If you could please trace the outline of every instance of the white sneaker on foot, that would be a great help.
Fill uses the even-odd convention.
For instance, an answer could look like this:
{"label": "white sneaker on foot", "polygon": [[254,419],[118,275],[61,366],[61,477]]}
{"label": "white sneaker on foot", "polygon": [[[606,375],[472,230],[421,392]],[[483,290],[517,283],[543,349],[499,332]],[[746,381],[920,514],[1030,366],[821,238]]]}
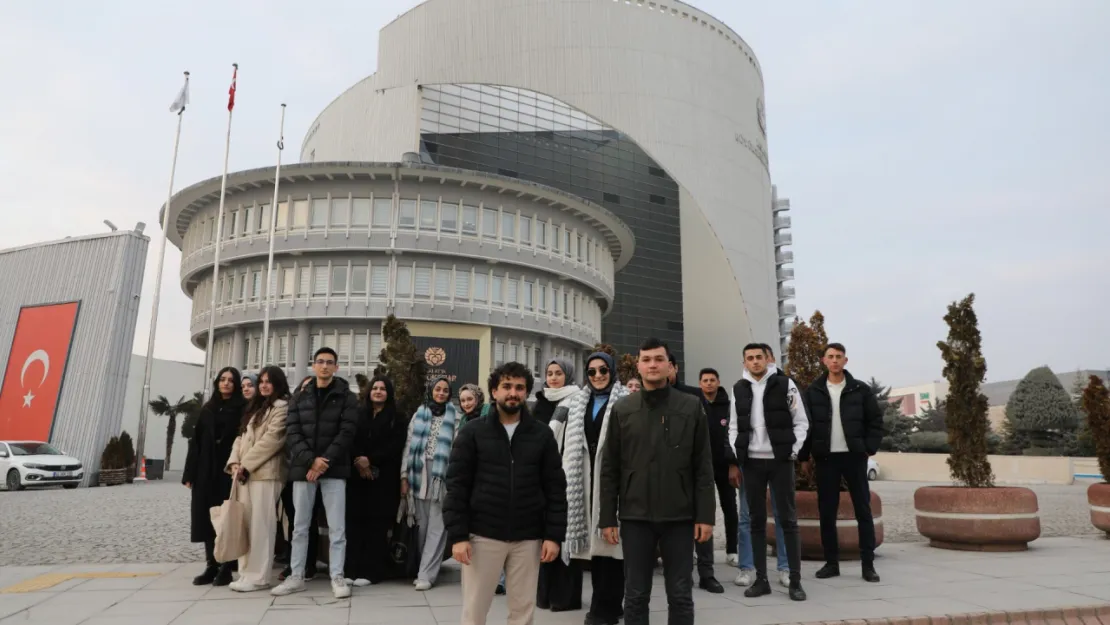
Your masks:
{"label": "white sneaker on foot", "polygon": [[238,592],[253,592],[269,588],[269,584],[257,584],[246,581],[242,579],[240,579],[229,584],[229,589]]}
{"label": "white sneaker on foot", "polygon": [[303,578],[290,575],[282,583],[271,590],[271,596],[286,596],[295,593],[305,591],[305,584]]}
{"label": "white sneaker on foot", "polygon": [[730,566],[738,566],[739,562],[738,554],[726,554],[726,563]]}
{"label": "white sneaker on foot", "polygon": [[351,584],[356,587],[365,587],[371,585],[371,581],[367,579],[363,578],[359,578],[354,580]]}
{"label": "white sneaker on foot", "polygon": [[414,584],[415,590],[420,591],[426,591],[432,589],[432,584],[425,580],[417,579]]}
{"label": "white sneaker on foot", "polygon": [[748,570],[741,570],[737,577],[735,578],[734,583],[735,585],[745,587],[750,586],[753,582],[755,578],[755,572]]}
{"label": "white sneaker on foot", "polygon": [[333,578],[331,583],[334,597],[337,599],[344,599],[351,596],[351,591],[345,579],[341,575]]}
{"label": "white sneaker on foot", "polygon": [[786,587],[790,587],[790,571],[779,571],[779,581],[782,586]]}

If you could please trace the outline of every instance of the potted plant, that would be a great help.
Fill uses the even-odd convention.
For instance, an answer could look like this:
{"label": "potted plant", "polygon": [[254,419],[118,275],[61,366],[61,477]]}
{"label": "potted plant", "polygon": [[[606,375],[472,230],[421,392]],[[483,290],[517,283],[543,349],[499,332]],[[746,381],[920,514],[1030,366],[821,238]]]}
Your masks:
{"label": "potted plant", "polygon": [[[820,311],[815,311],[808,323],[797,319],[791,332],[785,370],[794,380],[800,391],[804,390],[824,373],[822,361],[823,353],[828,340],[824,327],[824,317]],[[795,465],[796,515],[803,560],[824,560],[820,532],[820,518],[817,501],[815,464],[811,459]],[[859,559],[859,538],[857,525],[841,525],[839,521],[855,521],[854,509],[846,485],[842,483],[837,517],[838,521],[838,535],[841,560]],[[876,547],[882,544],[884,537],[882,518],[882,502],[879,494],[871,490],[870,501],[875,527]],[[777,549],[773,518],[769,514],[767,537],[768,543]],[[768,511],[772,510],[768,494]]]}
{"label": "potted plant", "polygon": [[944,319],[949,328],[948,339],[937,343],[945,363],[943,374],[950,387],[945,406],[950,452],[948,462],[954,485],[919,487],[914,496],[917,529],[933,547],[977,551],[1022,551],[1040,535],[1037,497],[1031,489],[1016,487],[995,487],[993,472],[988,459],[988,399],[980,390],[987,370],[981,350],[981,339],[971,293],[961,301],[950,304]]}
{"label": "potted plant", "polygon": [[1110,536],[1110,393],[1101,378],[1092,374],[1082,396],[1082,406],[1087,418],[1088,429],[1093,437],[1101,475],[1103,481],[1092,484],[1088,489],[1088,499],[1092,524]]}
{"label": "potted plant", "polygon": [[134,442],[131,436],[127,431],[123,431],[119,437],[120,450],[123,456],[124,467],[128,470],[126,482],[132,484],[135,476],[135,455]]}
{"label": "potted plant", "polygon": [[99,486],[111,486],[125,483],[128,476],[125,453],[118,437],[113,436],[106,445],[101,457],[99,476]]}

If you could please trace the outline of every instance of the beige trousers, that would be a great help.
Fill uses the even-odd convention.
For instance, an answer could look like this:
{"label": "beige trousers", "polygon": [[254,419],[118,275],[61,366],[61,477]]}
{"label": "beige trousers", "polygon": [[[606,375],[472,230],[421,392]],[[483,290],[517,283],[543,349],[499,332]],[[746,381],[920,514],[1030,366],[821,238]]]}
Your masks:
{"label": "beige trousers", "polygon": [[508,610],[507,625],[532,625],[539,579],[541,548],[541,540],[510,542],[503,542],[472,535],[471,542],[472,547],[471,564],[462,566],[463,607],[461,625],[485,625],[487,617],[502,570],[505,570]]}
{"label": "beige trousers", "polygon": [[276,508],[283,484],[276,480],[249,480],[245,486],[238,489],[238,500],[246,504],[249,524],[250,551],[238,561],[239,579],[257,585],[269,585],[273,566],[276,535]]}

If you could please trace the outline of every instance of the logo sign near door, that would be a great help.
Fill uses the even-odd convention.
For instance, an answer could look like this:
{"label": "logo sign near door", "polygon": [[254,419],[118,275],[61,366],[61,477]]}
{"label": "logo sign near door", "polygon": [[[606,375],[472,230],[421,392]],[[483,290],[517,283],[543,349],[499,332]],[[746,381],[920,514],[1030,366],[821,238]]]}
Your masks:
{"label": "logo sign near door", "polygon": [[78,301],[36,306],[26,306],[21,309],[8,357],[6,370],[0,390],[0,439],[15,440],[49,441],[67,364],[79,308]]}
{"label": "logo sign near door", "polygon": [[463,384],[470,383],[482,384],[479,374],[479,341],[471,339],[449,339],[430,337],[419,337],[413,336],[412,340],[419,354],[425,361],[428,382],[441,377],[447,378],[456,393]]}

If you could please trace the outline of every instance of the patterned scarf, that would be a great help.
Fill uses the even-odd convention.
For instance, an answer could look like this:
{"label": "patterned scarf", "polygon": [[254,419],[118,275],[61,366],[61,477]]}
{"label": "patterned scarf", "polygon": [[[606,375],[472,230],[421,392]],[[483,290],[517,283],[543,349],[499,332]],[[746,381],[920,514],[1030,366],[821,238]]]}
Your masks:
{"label": "patterned scarf", "polygon": [[[596,483],[591,474],[586,435],[586,415],[592,393],[588,386],[580,391],[567,402],[568,412],[565,433],[565,443],[562,450],[562,459],[567,481],[568,520],[564,551],[568,557],[589,557],[590,547],[590,528],[596,516],[600,495],[597,488],[593,489],[592,501],[586,502],[591,483]],[[595,460],[595,474],[601,474],[603,452],[606,442],[609,418],[614,404],[629,393],[623,385],[613,384],[602,417],[601,433],[598,444],[598,456]]]}
{"label": "patterned scarf", "polygon": [[[456,426],[457,412],[449,400],[444,406],[442,421],[438,434],[436,447],[429,476],[432,482],[428,491],[429,499],[439,501],[446,490],[446,473]],[[421,491],[426,448],[433,418],[433,409],[429,406],[434,402],[426,402],[418,410],[414,417],[412,440],[408,451],[411,460],[407,477],[410,487],[410,498]],[[438,405],[435,412],[439,412]]]}

